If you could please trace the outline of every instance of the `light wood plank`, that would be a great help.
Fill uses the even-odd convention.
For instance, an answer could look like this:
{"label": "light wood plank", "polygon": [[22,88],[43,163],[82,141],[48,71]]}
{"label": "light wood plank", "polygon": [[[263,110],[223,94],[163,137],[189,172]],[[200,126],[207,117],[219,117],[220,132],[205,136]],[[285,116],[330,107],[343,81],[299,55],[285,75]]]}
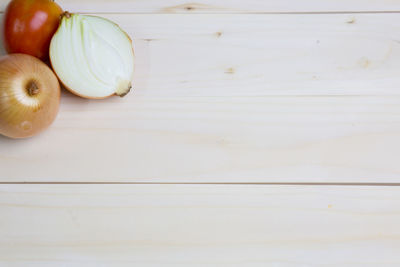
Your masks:
{"label": "light wood plank", "polygon": [[341,266],[400,266],[400,187],[364,187],[258,186],[194,186],[164,185],[0,185],[0,265],[5,266],[178,266]]}
{"label": "light wood plank", "polygon": [[36,138],[20,141],[12,141],[0,137],[0,157],[1,181],[86,181],[171,182],[369,182],[380,183],[399,182],[400,168],[398,161],[400,154],[400,97],[275,97],[253,98],[219,97],[213,98],[164,98],[132,97],[123,100],[117,99],[101,102],[87,101],[64,95],[59,118],[51,129]]}
{"label": "light wood plank", "polygon": [[105,16],[119,24],[134,38],[137,58],[136,85],[136,95],[155,96],[254,96],[277,95],[399,95],[400,79],[398,72],[400,68],[400,26],[393,22],[400,20],[400,14],[316,15],[124,15],[114,14]]}
{"label": "light wood plank", "polygon": [[[257,0],[248,0],[244,1],[232,0],[199,0],[195,1],[179,0],[115,0],[111,1],[107,0],[87,0],[83,1],[77,0],[58,0],[57,2],[66,10],[77,12],[107,12],[105,13],[114,12],[153,13],[234,13],[287,12],[325,12],[384,11],[400,11],[400,2],[391,0],[326,0],[322,1],[316,0],[304,0],[300,1],[290,0],[273,0],[269,1]],[[0,10],[4,10],[9,0],[3,0],[0,4]]]}
{"label": "light wood plank", "polygon": [[146,182],[322,182],[387,183],[400,182],[400,141],[399,137],[400,129],[400,46],[396,41],[400,31],[394,22],[400,18],[398,14],[356,15],[354,24],[347,24],[348,15],[195,15],[108,15],[135,36],[137,57],[136,90],[124,99],[115,98],[102,101],[88,101],[64,93],[59,118],[50,130],[33,139],[16,141],[0,138],[0,181],[85,182],[105,181]]}

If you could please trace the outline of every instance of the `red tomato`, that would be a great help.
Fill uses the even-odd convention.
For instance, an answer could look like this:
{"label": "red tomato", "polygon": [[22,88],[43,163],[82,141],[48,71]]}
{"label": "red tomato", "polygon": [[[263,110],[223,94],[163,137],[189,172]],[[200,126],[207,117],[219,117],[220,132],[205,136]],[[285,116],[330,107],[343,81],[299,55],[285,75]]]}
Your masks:
{"label": "red tomato", "polygon": [[8,5],[5,14],[3,26],[4,28],[4,45],[8,53],[22,53],[31,55],[44,60],[48,59],[49,53],[49,47],[52,37],[58,28],[63,11],[53,0],[12,0]]}

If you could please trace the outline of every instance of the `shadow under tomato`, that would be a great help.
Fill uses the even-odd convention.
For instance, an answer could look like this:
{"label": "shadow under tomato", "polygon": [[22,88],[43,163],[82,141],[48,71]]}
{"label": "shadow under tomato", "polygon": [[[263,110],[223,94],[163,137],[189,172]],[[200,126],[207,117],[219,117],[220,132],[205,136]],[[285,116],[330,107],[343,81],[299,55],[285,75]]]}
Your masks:
{"label": "shadow under tomato", "polygon": [[3,40],[3,19],[4,15],[0,15],[0,56],[3,56],[7,54],[4,47]]}

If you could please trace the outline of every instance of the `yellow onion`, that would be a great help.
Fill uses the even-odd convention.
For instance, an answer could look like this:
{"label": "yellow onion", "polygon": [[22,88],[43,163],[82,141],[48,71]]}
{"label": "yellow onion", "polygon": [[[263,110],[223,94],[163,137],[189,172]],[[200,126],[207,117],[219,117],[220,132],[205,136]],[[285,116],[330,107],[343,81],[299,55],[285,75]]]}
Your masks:
{"label": "yellow onion", "polygon": [[113,95],[124,96],[130,91],[134,67],[134,55],[132,42],[128,35],[116,24],[106,19],[100,17],[75,14],[71,14],[66,12],[63,16],[60,26],[52,39],[50,47],[50,58],[53,69],[65,87],[73,93],[79,96],[92,99],[102,99]]}
{"label": "yellow onion", "polygon": [[60,86],[56,76],[48,66],[34,57],[22,54],[11,54],[0,58],[0,134],[4,135],[11,138],[24,138],[33,136],[39,133],[51,125],[58,113],[60,98]]}

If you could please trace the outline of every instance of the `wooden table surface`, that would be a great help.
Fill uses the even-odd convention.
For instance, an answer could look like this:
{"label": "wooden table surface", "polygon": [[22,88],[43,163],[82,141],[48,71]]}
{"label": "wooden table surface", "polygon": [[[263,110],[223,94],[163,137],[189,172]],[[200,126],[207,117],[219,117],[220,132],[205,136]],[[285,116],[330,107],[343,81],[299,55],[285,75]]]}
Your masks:
{"label": "wooden table surface", "polygon": [[[133,93],[122,99],[116,97],[101,101],[84,100],[63,91],[60,111],[57,120],[48,131],[31,139],[15,141],[0,137],[0,266],[233,266],[238,267],[279,266],[400,266],[400,0],[246,0],[199,0],[194,2],[179,0],[58,0],[65,10],[103,16],[116,22],[132,36],[135,44],[136,64]],[[7,1],[0,2],[0,11],[4,11]]]}

